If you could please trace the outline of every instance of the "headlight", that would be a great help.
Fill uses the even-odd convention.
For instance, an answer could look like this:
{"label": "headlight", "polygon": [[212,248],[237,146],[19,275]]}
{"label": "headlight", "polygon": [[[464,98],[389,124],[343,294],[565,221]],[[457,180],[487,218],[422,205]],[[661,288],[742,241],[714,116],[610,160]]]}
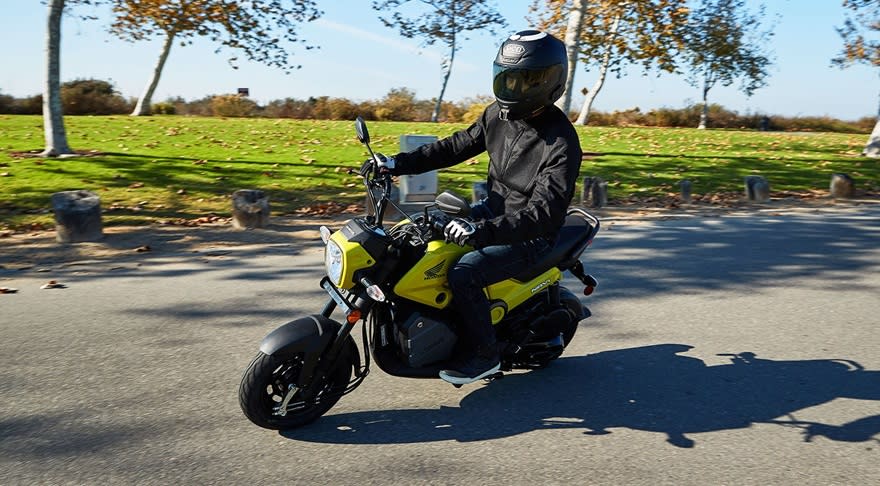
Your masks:
{"label": "headlight", "polygon": [[325,267],[327,275],[332,283],[337,286],[341,284],[341,281],[343,269],[342,259],[343,255],[342,250],[336,242],[332,240],[328,240],[325,250]]}

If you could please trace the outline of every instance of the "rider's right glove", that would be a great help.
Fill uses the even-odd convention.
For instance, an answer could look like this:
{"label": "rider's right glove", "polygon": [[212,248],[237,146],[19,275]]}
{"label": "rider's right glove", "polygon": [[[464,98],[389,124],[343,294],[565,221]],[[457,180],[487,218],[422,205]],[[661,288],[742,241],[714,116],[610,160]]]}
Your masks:
{"label": "rider's right glove", "polygon": [[445,241],[454,243],[460,246],[475,246],[478,228],[473,222],[460,218],[455,218],[445,226],[444,231]]}
{"label": "rider's right glove", "polygon": [[361,176],[365,176],[370,172],[374,170],[381,174],[387,173],[394,174],[394,170],[396,166],[395,158],[386,156],[380,153],[375,153],[374,158],[366,159],[363,164],[360,170]]}

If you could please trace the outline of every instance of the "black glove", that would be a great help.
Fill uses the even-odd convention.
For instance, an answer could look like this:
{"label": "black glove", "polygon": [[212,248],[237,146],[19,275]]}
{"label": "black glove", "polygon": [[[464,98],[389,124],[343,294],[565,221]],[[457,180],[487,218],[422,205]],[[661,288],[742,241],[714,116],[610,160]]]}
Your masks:
{"label": "black glove", "polygon": [[473,222],[459,218],[455,218],[445,226],[444,231],[445,241],[454,243],[460,246],[473,246],[477,240],[477,236],[478,228]]}

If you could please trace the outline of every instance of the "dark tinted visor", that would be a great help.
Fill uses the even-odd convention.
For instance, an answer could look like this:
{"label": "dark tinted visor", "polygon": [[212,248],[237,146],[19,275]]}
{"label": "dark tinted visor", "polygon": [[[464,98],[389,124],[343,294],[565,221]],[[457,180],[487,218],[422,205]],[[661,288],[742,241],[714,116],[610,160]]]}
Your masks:
{"label": "dark tinted visor", "polygon": [[515,68],[493,64],[493,90],[496,97],[500,99],[511,100],[521,100],[542,92],[542,88],[545,84],[555,81],[561,74],[562,66],[558,65],[535,69],[525,69]]}

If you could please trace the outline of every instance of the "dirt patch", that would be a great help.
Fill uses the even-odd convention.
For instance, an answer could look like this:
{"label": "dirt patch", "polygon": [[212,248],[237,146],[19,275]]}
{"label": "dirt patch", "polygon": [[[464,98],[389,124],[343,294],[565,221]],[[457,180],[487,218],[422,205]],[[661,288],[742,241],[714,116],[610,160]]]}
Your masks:
{"label": "dirt patch", "polygon": [[[10,231],[0,233],[0,275],[26,270],[38,271],[42,268],[85,262],[119,264],[143,262],[162,257],[190,255],[211,257],[231,253],[299,252],[306,247],[320,248],[320,226],[325,225],[334,230],[356,215],[350,214],[317,216],[274,217],[269,228],[257,230],[236,230],[225,220],[193,226],[161,225],[108,227],[104,229],[105,237],[99,242],[64,244],[56,243],[54,230],[45,230],[15,233]],[[871,197],[855,200],[836,201],[829,198],[779,197],[766,204],[753,204],[732,200],[722,203],[696,202],[692,204],[671,203],[656,207],[632,203],[591,210],[601,220],[606,230],[619,226],[666,219],[679,218],[767,215],[809,211],[829,211],[871,204],[880,204],[880,197]]]}
{"label": "dirt patch", "polygon": [[187,255],[216,256],[231,252],[299,251],[303,246],[320,245],[320,226],[325,225],[335,230],[342,226],[349,216],[329,218],[276,218],[268,228],[255,230],[237,230],[227,223],[207,224],[192,227],[163,225],[104,227],[104,237],[101,241],[70,244],[57,243],[55,231],[38,231],[23,233],[5,233],[0,236],[0,271],[38,270],[42,268],[87,261],[91,263],[116,263],[137,262],[163,257]]}

